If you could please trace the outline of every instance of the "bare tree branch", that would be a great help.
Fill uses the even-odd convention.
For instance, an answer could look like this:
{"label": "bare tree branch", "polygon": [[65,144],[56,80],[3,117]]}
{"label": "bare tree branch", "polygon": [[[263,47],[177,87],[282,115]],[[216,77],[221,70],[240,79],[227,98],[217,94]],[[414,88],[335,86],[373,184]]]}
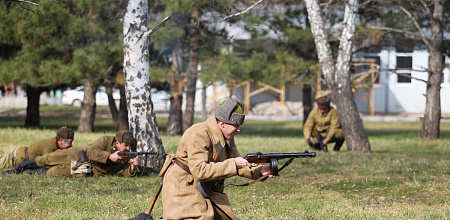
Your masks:
{"label": "bare tree branch", "polygon": [[[31,11],[32,12],[36,14],[39,14],[35,12],[35,11],[28,7],[23,6],[21,2],[19,0],[18,4],[22,9]],[[38,4],[32,3],[36,5]]]}
{"label": "bare tree branch", "polygon": [[333,3],[333,0],[329,0],[329,2],[327,3],[323,3],[319,5],[322,6],[327,7]]}
{"label": "bare tree branch", "polygon": [[372,0],[368,0],[359,4],[358,8],[364,8],[364,7],[374,1]]}
{"label": "bare tree branch", "polygon": [[148,37],[154,32],[160,28],[165,25],[165,24],[171,17],[172,16],[167,16],[162,22],[151,29],[149,31],[145,32],[141,38],[147,39],[146,38]]}
{"label": "bare tree branch", "polygon": [[221,22],[227,20],[225,19],[229,19],[229,18],[241,15],[247,12],[253,8],[257,5],[261,3],[262,2],[264,1],[262,0],[260,0],[254,3],[250,6],[244,10],[238,13],[229,15],[221,19]]}
{"label": "bare tree branch", "polygon": [[39,4],[32,2],[24,0],[5,0],[4,3],[24,3],[31,4],[36,6],[40,5]]}
{"label": "bare tree branch", "polygon": [[29,1],[23,0],[4,0],[3,3],[11,5],[9,4],[15,3],[19,5],[22,9],[31,11],[32,12],[36,14],[39,14],[37,13],[30,7],[24,6],[30,4],[30,5],[39,6],[39,4]]}
{"label": "bare tree branch", "polygon": [[413,79],[424,82],[425,83],[428,85],[430,85],[430,83],[426,80],[421,79],[416,77],[414,77],[411,75],[410,75],[403,73],[399,73],[394,70],[393,72],[387,74],[395,74],[405,77]]}
{"label": "bare tree branch", "polygon": [[[391,72],[386,74],[395,74],[403,76],[409,78],[424,82],[425,83],[428,85],[430,85],[429,81],[418,78],[411,75],[410,75],[403,73],[398,73],[396,69],[387,69],[383,68],[379,70],[382,71],[387,71]],[[430,71],[429,69],[425,68],[422,70],[413,69],[410,71],[419,72],[425,72],[429,73]]]}
{"label": "bare tree branch", "polygon": [[400,6],[399,8],[410,18],[413,24],[419,32],[422,40],[427,46],[429,48],[431,47],[430,43],[425,34],[422,30],[421,27],[417,21],[408,10],[407,11],[404,7]]}
{"label": "bare tree branch", "polygon": [[391,28],[387,27],[371,26],[369,26],[369,28],[379,30],[391,31],[394,32],[406,34],[417,37],[421,38],[422,37],[418,34],[404,30]]}
{"label": "bare tree branch", "polygon": [[432,13],[430,9],[426,3],[427,2],[425,2],[422,0],[420,0],[420,1],[422,5],[428,13],[429,14],[432,21],[433,23],[434,17],[433,17],[432,15],[431,17]]}

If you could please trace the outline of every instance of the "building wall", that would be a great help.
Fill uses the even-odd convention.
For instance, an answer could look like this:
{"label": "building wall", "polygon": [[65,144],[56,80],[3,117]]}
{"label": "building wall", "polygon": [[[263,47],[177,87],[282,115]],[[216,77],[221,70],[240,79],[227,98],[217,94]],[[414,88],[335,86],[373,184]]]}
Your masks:
{"label": "building wall", "polygon": [[[426,83],[422,81],[414,79],[407,83],[402,83],[398,82],[400,77],[391,70],[404,73],[411,73],[412,77],[424,80],[428,80],[428,74],[425,70],[429,64],[429,53],[423,50],[410,53],[397,53],[395,49],[391,47],[383,49],[380,53],[374,54],[363,54],[364,57],[370,57],[379,56],[381,69],[380,74],[380,81],[381,87],[375,89],[375,114],[409,113],[424,114],[425,106]],[[443,82],[441,85],[441,108],[443,114],[450,114],[450,103],[448,100],[450,97],[450,73],[448,68],[444,69]],[[359,111],[363,113],[368,113],[368,93],[359,88],[354,97]],[[398,57],[412,57],[412,70],[406,68],[402,69],[396,68],[402,64],[397,64]],[[450,62],[448,57],[445,59],[447,64]]]}

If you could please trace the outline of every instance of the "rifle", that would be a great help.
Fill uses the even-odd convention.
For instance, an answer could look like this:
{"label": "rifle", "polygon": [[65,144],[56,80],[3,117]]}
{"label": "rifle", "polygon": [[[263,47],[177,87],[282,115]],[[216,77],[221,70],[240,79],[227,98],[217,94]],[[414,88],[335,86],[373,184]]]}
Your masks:
{"label": "rifle", "polygon": [[319,131],[317,130],[315,126],[314,125],[313,130],[316,134],[318,137],[318,141],[320,145],[321,151],[327,152],[328,150],[327,151],[327,146],[325,145],[324,147],[322,140],[322,136],[321,136]]}
{"label": "rifle", "polygon": [[118,153],[118,156],[125,158],[134,158],[140,155],[155,155],[158,153],[154,152],[134,152],[122,151]]}
{"label": "rifle", "polygon": [[[322,141],[322,137],[319,132],[314,125],[312,133],[313,132],[316,136],[317,135],[320,148],[321,151],[327,152],[328,150],[327,151],[327,147],[326,145],[324,146]],[[314,148],[315,148],[316,143],[313,143],[311,138],[309,138],[308,141],[309,145]]]}
{"label": "rifle", "polygon": [[[271,174],[277,176],[279,171],[280,171],[290,164],[295,158],[314,157],[316,156],[316,152],[310,152],[306,149],[304,153],[262,153],[261,152],[246,154],[245,159],[250,163],[270,163],[270,166]],[[289,159],[279,170],[278,167],[278,160],[285,159],[285,158],[289,158]]]}
{"label": "rifle", "polygon": [[[140,155],[155,155],[158,153],[154,152],[138,152],[134,151],[130,152],[126,151],[120,151],[119,153],[118,151],[118,156],[125,158],[134,158]],[[135,169],[138,174],[140,171],[138,166],[135,166]]]}

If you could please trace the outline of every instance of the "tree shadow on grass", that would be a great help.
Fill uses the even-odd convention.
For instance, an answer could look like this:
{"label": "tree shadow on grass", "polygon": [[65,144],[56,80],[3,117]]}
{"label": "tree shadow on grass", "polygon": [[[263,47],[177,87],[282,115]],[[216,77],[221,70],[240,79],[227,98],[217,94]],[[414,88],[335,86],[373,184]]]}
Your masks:
{"label": "tree shadow on grass", "polygon": [[[74,130],[78,128],[79,121],[79,117],[69,116],[41,116],[40,119],[41,122],[39,127],[33,127],[33,129],[44,130],[44,129],[57,130],[61,128],[62,126],[66,126]],[[15,116],[11,117],[0,117],[0,128],[24,128],[25,120],[25,116]],[[116,132],[113,122],[111,118],[96,118],[94,125],[94,132]]]}

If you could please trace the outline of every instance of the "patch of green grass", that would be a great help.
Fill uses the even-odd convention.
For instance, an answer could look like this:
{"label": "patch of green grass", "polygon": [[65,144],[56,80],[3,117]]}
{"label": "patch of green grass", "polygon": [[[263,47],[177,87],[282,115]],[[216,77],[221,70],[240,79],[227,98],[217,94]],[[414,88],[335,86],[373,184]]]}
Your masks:
{"label": "patch of green grass", "polygon": [[[420,140],[421,123],[417,122],[366,122],[364,125],[371,144],[373,154],[361,154],[347,151],[345,145],[340,152],[319,152],[315,158],[296,159],[284,170],[279,178],[272,178],[248,187],[230,186],[250,181],[239,177],[228,178],[225,191],[229,196],[235,213],[243,219],[446,219],[450,218],[450,123],[441,123],[441,140]],[[0,176],[0,212],[9,219],[128,219],[146,210],[161,179],[156,175],[136,178],[126,178],[118,176],[111,176],[100,178],[74,178],[27,175]],[[302,137],[301,121],[281,122],[254,121],[248,119],[235,139],[242,155],[254,152],[302,152],[308,148]],[[78,118],[65,116],[60,118],[50,117],[40,120],[44,127],[37,129],[24,128],[20,125],[8,126],[15,119],[7,118],[0,118],[0,153],[11,147],[22,146],[54,135],[62,123],[77,128]],[[97,118],[95,133],[76,133],[74,145],[88,145],[104,134],[113,135],[115,131],[110,118]],[[161,135],[166,152],[175,153],[180,136],[169,136]],[[161,197],[151,213],[156,218],[162,217]],[[158,118],[158,125],[163,135],[167,122],[167,118]]]}

